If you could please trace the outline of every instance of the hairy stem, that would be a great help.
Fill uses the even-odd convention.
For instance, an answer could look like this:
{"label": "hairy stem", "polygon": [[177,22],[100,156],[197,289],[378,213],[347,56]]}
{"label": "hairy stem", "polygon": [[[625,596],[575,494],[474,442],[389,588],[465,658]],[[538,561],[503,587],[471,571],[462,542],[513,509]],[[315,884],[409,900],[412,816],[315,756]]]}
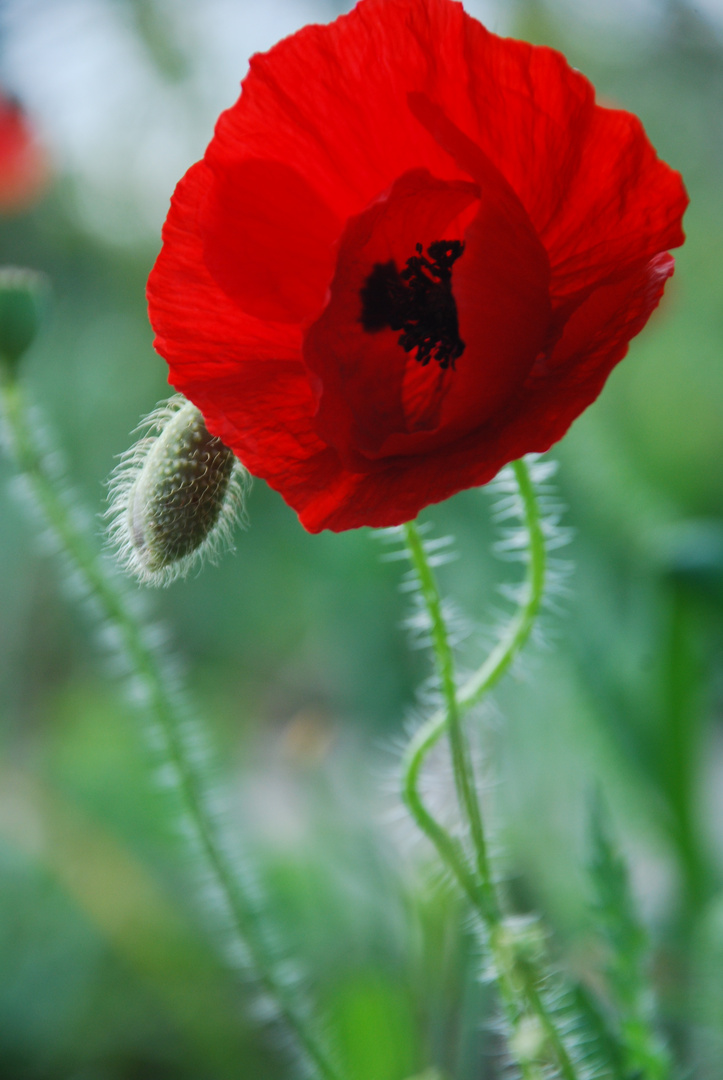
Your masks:
{"label": "hairy stem", "polygon": [[185,832],[199,859],[204,877],[221,901],[234,955],[248,956],[250,970],[260,989],[273,1003],[280,1018],[292,1032],[299,1049],[319,1080],[340,1080],[312,1027],[309,1016],[280,976],[261,910],[239,876],[221,841],[209,807],[208,795],[184,736],[185,718],[174,696],[160,660],[117,581],[108,573],[75,517],[50,468],[29,423],[23,391],[17,381],[0,375],[0,397],[8,444],[19,471],[29,485],[34,501],[62,551],[69,559],[105,618],[117,629],[133,673],[143,691],[144,706],[159,735],[159,756],[172,769],[184,815]]}
{"label": "hairy stem", "polygon": [[[498,891],[491,871],[485,830],[467,743],[460,718],[499,681],[530,636],[543,596],[546,571],[546,550],[542,523],[532,480],[526,463],[521,460],[512,464],[522,505],[528,541],[528,560],[525,597],[507,630],[480,668],[457,691],[452,654],[436,581],[417,528],[412,522],[404,527],[409,554],[416,571],[431,624],[436,663],[445,703],[411,739],[403,760],[403,798],[419,827],[430,839],[483,920],[499,980],[502,999],[513,1032],[518,1031],[523,1017],[534,1017],[544,1035],[547,1052],[556,1063],[563,1080],[577,1080],[577,1074],[564,1043],[538,990],[543,978],[528,959],[521,963],[509,935]],[[472,866],[468,862],[464,848],[429,813],[418,789],[426,756],[445,731],[449,734],[456,789],[475,853]],[[525,1080],[537,1080],[544,1075],[537,1061],[519,1060]]]}
{"label": "hairy stem", "polygon": [[[512,463],[524,507],[525,525],[528,535],[529,560],[526,581],[526,597],[501,638],[481,666],[456,692],[457,707],[461,716],[482,699],[500,680],[528,640],[541,605],[546,575],[546,553],[544,536],[537,501],[527,465],[522,460]],[[415,789],[425,757],[446,730],[447,716],[446,707],[438,710],[416,733],[405,754],[405,778],[412,776]]]}
{"label": "hairy stem", "polygon": [[448,637],[439,591],[420,536],[414,522],[404,526],[407,546],[420,583],[423,597],[431,622],[432,636],[437,667],[441,682],[444,700],[445,726],[449,736],[456,790],[461,807],[469,825],[475,857],[480,902],[488,919],[494,920],[499,917],[498,903],[490,866],[487,844],[477,792],[477,788],[472,761],[461,723],[461,711],[457,699],[454,660]]}

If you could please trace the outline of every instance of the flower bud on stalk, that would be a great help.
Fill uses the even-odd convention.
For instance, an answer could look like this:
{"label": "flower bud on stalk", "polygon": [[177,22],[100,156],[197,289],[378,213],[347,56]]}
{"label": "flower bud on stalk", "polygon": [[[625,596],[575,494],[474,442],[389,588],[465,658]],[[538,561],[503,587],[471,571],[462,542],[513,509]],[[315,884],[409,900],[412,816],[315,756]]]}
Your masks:
{"label": "flower bud on stalk", "polygon": [[11,267],[0,267],[0,365],[5,365],[10,374],[15,374],[19,361],[35,339],[41,324],[47,300],[48,288],[46,280],[42,274],[27,269]]}
{"label": "flower bud on stalk", "polygon": [[124,454],[110,481],[109,534],[123,568],[146,584],[165,585],[185,574],[206,556],[213,558],[222,546],[230,546],[231,530],[242,514],[248,474],[221,440],[208,432],[201,412],[180,394],[155,410],[144,423],[149,433]]}

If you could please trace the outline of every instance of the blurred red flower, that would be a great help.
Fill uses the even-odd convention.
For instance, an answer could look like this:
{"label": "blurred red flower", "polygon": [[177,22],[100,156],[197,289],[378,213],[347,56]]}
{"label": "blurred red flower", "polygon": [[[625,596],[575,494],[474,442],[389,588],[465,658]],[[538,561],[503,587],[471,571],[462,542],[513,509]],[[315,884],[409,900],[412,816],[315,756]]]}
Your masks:
{"label": "blurred red flower", "polygon": [[17,212],[25,209],[35,201],[44,189],[50,176],[46,153],[36,140],[21,106],[16,100],[0,93],[0,213]]}
{"label": "blurred red flower", "polygon": [[492,35],[452,0],[365,0],[329,26],[309,26],[253,60],[238,103],[221,116],[205,156],[178,184],[164,230],[164,246],[149,280],[150,313],[158,349],[170,365],[170,382],[201,408],[210,430],[232,448],[249,470],[279,490],[309,531],[400,524],[426,505],[490,480],[504,464],[528,452],[547,450],[592,401],[657,304],[674,264],[667,250],[684,242],[681,219],[688,200],[680,176],[658,159],[636,116],[596,105],[593,86],[555,51]]}

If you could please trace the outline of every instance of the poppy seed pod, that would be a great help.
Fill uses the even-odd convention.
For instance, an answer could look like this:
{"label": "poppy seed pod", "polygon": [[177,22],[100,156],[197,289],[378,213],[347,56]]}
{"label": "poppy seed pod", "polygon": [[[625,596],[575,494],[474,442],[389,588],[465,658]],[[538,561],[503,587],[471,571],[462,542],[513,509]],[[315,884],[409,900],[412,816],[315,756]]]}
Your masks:
{"label": "poppy seed pod", "polygon": [[221,547],[229,545],[232,528],[241,515],[248,474],[221,440],[209,434],[199,409],[179,395],[156,409],[144,423],[149,433],[124,454],[110,481],[109,536],[124,568],[146,584],[165,585],[185,574],[206,556],[215,556]]}
{"label": "poppy seed pod", "polygon": [[1,267],[0,272],[0,363],[4,362],[13,370],[22,356],[32,344],[40,327],[47,298],[48,286],[44,276],[32,270],[13,267]]}

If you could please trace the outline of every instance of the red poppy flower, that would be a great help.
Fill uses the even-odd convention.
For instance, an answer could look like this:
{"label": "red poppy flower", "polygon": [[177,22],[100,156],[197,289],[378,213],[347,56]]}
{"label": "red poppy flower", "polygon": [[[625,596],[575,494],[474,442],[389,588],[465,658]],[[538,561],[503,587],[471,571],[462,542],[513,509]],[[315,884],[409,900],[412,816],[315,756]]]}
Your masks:
{"label": "red poppy flower", "polygon": [[0,212],[14,212],[25,209],[37,198],[47,183],[49,172],[46,154],[35,138],[22,108],[15,99],[5,96],[0,91]]}
{"label": "red poppy flower", "polygon": [[170,363],[170,382],[202,410],[210,431],[230,446],[250,471],[279,490],[309,531],[400,524],[426,505],[491,479],[504,464],[526,453],[547,450],[593,400],[657,304],[674,264],[666,250],[682,243],[681,218],[688,200],[680,176],[658,159],[636,116],[596,105],[592,85],[555,51],[490,34],[453,0],[366,0],[328,26],[309,26],[253,60],[238,103],[221,116],[205,156],[178,184],[164,231],[164,245],[149,282],[150,313],[158,350]]}

